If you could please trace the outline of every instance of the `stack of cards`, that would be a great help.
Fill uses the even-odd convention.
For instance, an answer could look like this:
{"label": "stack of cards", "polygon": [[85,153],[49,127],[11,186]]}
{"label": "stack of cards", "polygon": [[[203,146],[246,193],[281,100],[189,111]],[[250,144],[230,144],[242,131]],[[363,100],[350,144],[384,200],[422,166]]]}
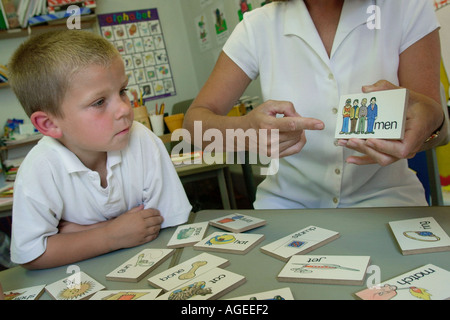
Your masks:
{"label": "stack of cards", "polygon": [[4,291],[5,300],[38,300],[43,293],[44,291],[45,285],[39,285],[41,286],[37,286],[26,288],[13,290],[5,292]]}
{"label": "stack of cards", "polygon": [[286,282],[314,283],[327,284],[352,285],[362,285],[365,277],[366,271],[370,261],[370,257],[366,256],[316,256],[312,255],[300,256],[296,255],[291,258],[279,274],[277,278],[279,281]]}
{"label": "stack of cards", "polygon": [[389,225],[401,249],[403,255],[420,254],[420,253],[450,251],[450,238],[432,216],[423,218],[412,219],[390,222]]}
{"label": "stack of cards", "polygon": [[241,214],[231,214],[211,221],[209,222],[211,225],[221,229],[235,233],[239,233],[243,232],[262,226],[266,224],[265,220],[245,215]]}
{"label": "stack of cards", "polygon": [[358,292],[354,295],[364,300],[446,300],[450,299],[450,272],[431,264],[429,264],[422,267],[418,268],[372,287]]}
{"label": "stack of cards", "polygon": [[178,248],[190,246],[202,240],[208,228],[208,222],[203,222],[201,223],[183,225],[178,227],[169,241],[166,247],[173,248]]}
{"label": "stack of cards", "polygon": [[265,236],[261,234],[230,233],[220,232],[216,232],[194,245],[194,250],[200,250],[231,253],[240,254],[245,254],[248,252],[264,240]]}
{"label": "stack of cards", "polygon": [[145,249],[118,267],[107,275],[106,276],[107,281],[108,280],[130,282],[138,282],[153,270],[167,259],[174,253],[174,249]]}
{"label": "stack of cards", "polygon": [[188,282],[158,297],[157,300],[186,300],[190,299],[197,300],[205,300],[216,299],[233,290],[237,287],[243,284],[246,280],[244,276],[219,268],[215,268],[194,278]]}
{"label": "stack of cards", "polygon": [[229,263],[228,260],[207,253],[203,253],[182,263],[160,273],[148,279],[149,284],[165,291],[169,291],[184,285],[188,282],[202,274],[213,269],[226,267]]}
{"label": "stack of cards", "polygon": [[55,282],[45,287],[45,289],[51,297],[52,297],[56,300],[86,300],[88,299],[97,292],[106,288],[100,283],[83,272],[77,272],[68,277],[61,280]]}
{"label": "stack of cards", "polygon": [[340,236],[338,232],[332,231],[314,226],[310,226],[264,246],[261,249],[262,252],[279,259],[286,262],[291,256],[298,254],[305,254],[336,239]]}

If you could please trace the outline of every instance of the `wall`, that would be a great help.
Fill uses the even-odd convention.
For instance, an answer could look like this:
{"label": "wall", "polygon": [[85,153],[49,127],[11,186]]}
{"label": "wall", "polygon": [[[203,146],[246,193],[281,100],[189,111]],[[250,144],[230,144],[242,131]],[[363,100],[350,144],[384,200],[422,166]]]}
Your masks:
{"label": "wall", "polygon": [[[219,0],[209,0],[210,4],[203,6],[201,4],[202,0],[182,0],[181,5],[188,35],[189,44],[193,59],[193,64],[196,70],[197,81],[201,88],[208,78],[223,47],[223,43],[219,42],[215,36],[214,21],[213,11],[218,7],[222,9],[225,17],[230,34],[239,21],[238,12],[238,0],[229,0],[225,1]],[[211,48],[207,50],[201,50],[198,38],[198,31],[196,23],[196,18],[201,15],[204,15],[206,20],[206,28],[211,44]],[[252,97],[256,96],[261,97],[261,93],[259,80],[255,80],[243,94]],[[263,1],[259,1],[252,0],[253,3],[258,3]]]}
{"label": "wall", "polygon": [[[157,8],[161,17],[161,21],[177,91],[177,95],[170,98],[164,99],[169,113],[174,103],[195,97],[199,90],[207,79],[223,46],[211,35],[211,48],[205,51],[201,50],[198,43],[195,19],[201,14],[205,14],[209,34],[214,35],[214,24],[212,12],[217,6],[222,6],[225,14],[230,32],[239,21],[237,13],[237,0],[210,0],[208,6],[201,7],[201,0],[97,0],[98,7],[96,13],[104,13],[136,9]],[[3,87],[0,91],[0,125],[2,126],[8,118],[27,118],[11,90]],[[450,4],[436,12],[442,25],[441,32],[443,58],[448,71],[450,71],[450,18]],[[0,64],[6,64],[13,51],[23,42],[25,38],[0,40]],[[252,83],[244,95],[261,97],[258,79]],[[152,107],[156,102],[161,103],[162,101],[155,100],[147,103],[147,107]]]}
{"label": "wall", "polygon": [[[174,77],[177,94],[172,97],[150,101],[146,104],[149,109],[154,107],[155,103],[161,104],[163,101],[166,105],[166,111],[171,113],[172,105],[177,102],[195,97],[199,90],[196,73],[197,71],[195,65],[191,63],[192,59],[188,37],[184,25],[184,18],[180,4],[181,0],[129,0],[125,1],[121,0],[97,0],[96,14],[142,9],[157,8],[160,19],[169,57],[170,63]],[[14,118],[25,119],[29,124],[29,120],[10,88],[2,88],[0,91],[0,126],[3,126],[8,118]],[[0,64],[6,65],[14,50],[27,39],[25,37],[14,39],[0,40]],[[94,32],[98,32],[98,28],[94,28]]]}

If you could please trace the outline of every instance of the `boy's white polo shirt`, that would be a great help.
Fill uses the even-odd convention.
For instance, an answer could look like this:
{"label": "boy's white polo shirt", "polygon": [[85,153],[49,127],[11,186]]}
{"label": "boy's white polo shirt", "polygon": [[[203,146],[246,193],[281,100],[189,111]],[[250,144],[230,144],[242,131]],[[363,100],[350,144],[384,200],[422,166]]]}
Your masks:
{"label": "boy's white polo shirt", "polygon": [[147,208],[157,208],[164,218],[163,228],[181,224],[187,221],[191,208],[183,187],[162,141],[141,124],[134,122],[129,143],[127,149],[108,153],[107,168],[107,188],[101,188],[99,174],[85,167],[74,154],[54,139],[45,136],[30,152],[20,167],[15,186],[13,212],[13,220],[11,254],[12,261],[21,264],[31,261],[40,256],[45,250],[47,237],[57,233],[59,221],[64,220],[83,225],[88,225],[112,219],[129,210],[142,204]]}
{"label": "boy's white polo shirt", "polygon": [[[301,116],[321,119],[325,124],[325,131],[306,131],[307,143],[300,153],[280,160],[278,174],[266,178],[258,187],[254,208],[326,208],[356,206],[383,206],[426,205],[423,188],[414,173],[408,169],[406,160],[399,161],[387,167],[375,165],[359,166],[346,164],[345,159],[356,152],[337,146],[334,136],[340,95],[361,92],[361,87],[385,79],[395,84],[399,83],[397,74],[400,53],[439,26],[430,0],[399,0],[391,1],[347,0],[344,4],[332,51],[329,58],[303,0],[292,0],[288,2],[270,4],[246,14],[243,20],[235,29],[224,47],[224,52],[252,79],[260,78],[263,100],[291,101]],[[380,28],[373,28],[374,3],[379,10]]]}

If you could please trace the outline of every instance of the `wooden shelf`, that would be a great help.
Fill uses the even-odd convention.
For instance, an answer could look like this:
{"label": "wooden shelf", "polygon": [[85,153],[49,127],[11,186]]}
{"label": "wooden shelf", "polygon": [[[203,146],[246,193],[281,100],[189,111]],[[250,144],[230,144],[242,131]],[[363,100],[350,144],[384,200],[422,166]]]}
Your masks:
{"label": "wooden shelf", "polygon": [[[27,28],[19,29],[12,29],[4,31],[0,31],[0,40],[16,38],[25,37],[32,35],[36,35],[50,31],[57,30],[62,30],[67,29],[66,19],[59,19],[61,20],[54,21],[48,24],[31,26]],[[81,29],[88,29],[93,27],[97,20],[96,14],[87,15],[81,16]]]}

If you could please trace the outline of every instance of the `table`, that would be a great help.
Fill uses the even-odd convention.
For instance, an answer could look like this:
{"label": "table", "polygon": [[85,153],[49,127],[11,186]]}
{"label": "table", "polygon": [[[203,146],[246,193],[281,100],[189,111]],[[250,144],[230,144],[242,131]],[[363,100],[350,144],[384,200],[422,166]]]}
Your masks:
{"label": "table", "polygon": [[199,164],[192,164],[180,167],[176,167],[176,171],[182,183],[197,181],[210,178],[217,178],[223,206],[224,209],[235,209],[236,205],[232,183],[232,182],[229,170],[229,165],[225,163],[221,164],[212,164],[203,163]]}
{"label": "table", "polygon": [[[296,300],[316,299],[321,300],[354,300],[353,293],[365,288],[365,286],[310,284],[277,282],[276,277],[284,265],[283,261],[274,258],[260,252],[260,247],[305,227],[313,225],[340,232],[340,238],[310,253],[320,255],[371,255],[371,264],[379,267],[381,282],[429,263],[450,271],[450,252],[430,253],[406,256],[402,255],[388,225],[390,221],[432,216],[449,235],[450,233],[450,207],[422,207],[420,208],[365,208],[343,209],[281,210],[204,210],[191,215],[189,223],[206,221],[232,213],[239,213],[266,219],[267,225],[246,232],[264,234],[265,240],[245,255],[226,253],[211,253],[230,260],[230,265],[226,267],[227,270],[244,275],[247,279],[246,283],[220,298],[225,299],[286,287],[290,288]],[[140,289],[151,288],[146,280],[160,272],[203,252],[189,247],[177,249],[175,254],[146,277],[138,283],[130,283],[110,281],[105,280],[105,275],[145,248],[164,248],[176,228],[163,229],[159,237],[151,243],[133,248],[120,250],[76,264],[79,268],[110,289]],[[68,276],[67,266],[45,270],[28,271],[21,267],[13,268],[0,273],[0,281],[5,291],[44,284],[49,284]],[[208,234],[219,231],[216,227],[209,226]],[[52,299],[45,292],[41,299]]]}

